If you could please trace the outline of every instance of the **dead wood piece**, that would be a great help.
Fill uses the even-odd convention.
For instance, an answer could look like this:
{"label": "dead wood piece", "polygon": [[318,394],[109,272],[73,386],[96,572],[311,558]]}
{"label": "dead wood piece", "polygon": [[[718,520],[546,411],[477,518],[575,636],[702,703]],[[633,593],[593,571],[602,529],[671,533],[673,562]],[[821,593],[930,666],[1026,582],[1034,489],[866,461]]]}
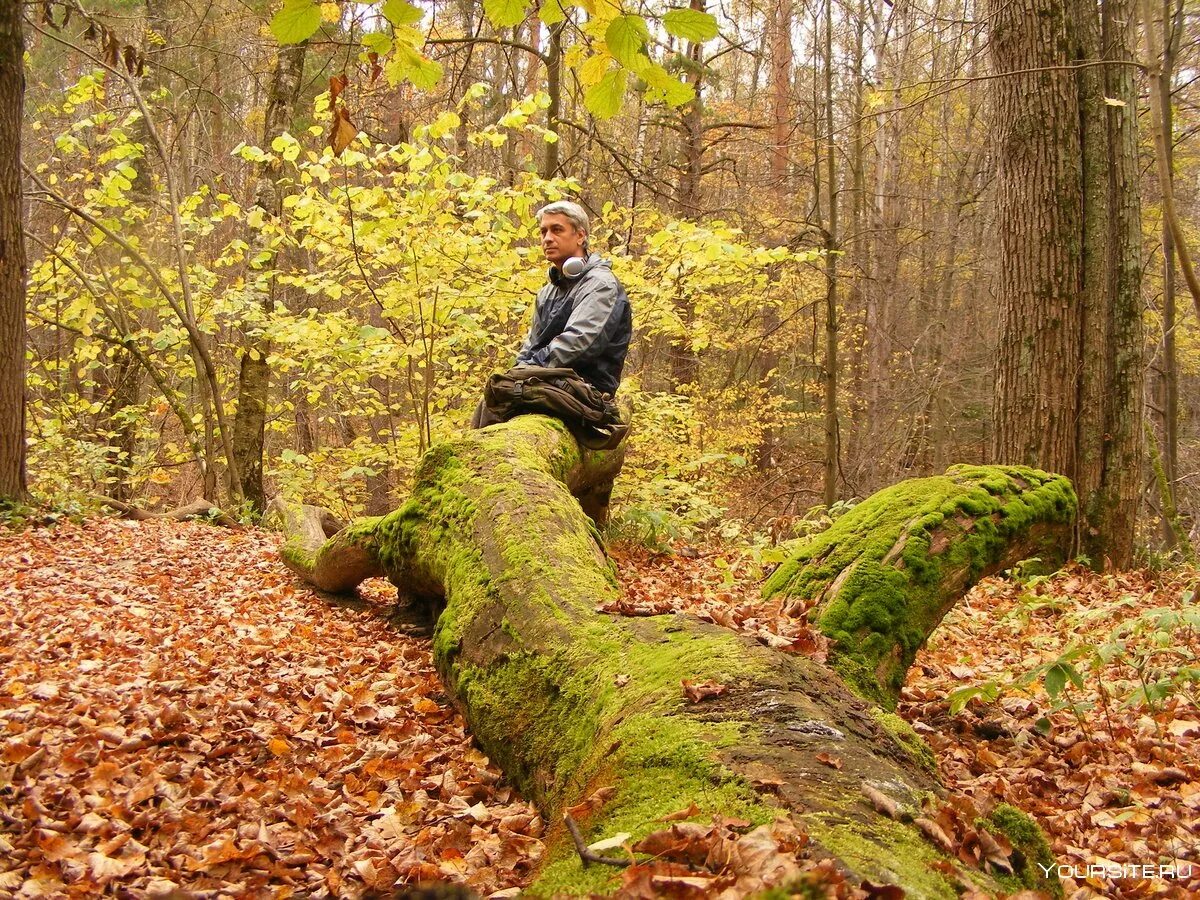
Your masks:
{"label": "dead wood piece", "polygon": [[193,520],[201,520],[232,529],[242,529],[241,524],[233,517],[202,497],[185,505],[169,511],[161,512],[148,511],[111,497],[98,496],[94,498],[103,505],[115,510],[126,518],[137,521],[144,521],[154,519],[166,519],[178,521]]}

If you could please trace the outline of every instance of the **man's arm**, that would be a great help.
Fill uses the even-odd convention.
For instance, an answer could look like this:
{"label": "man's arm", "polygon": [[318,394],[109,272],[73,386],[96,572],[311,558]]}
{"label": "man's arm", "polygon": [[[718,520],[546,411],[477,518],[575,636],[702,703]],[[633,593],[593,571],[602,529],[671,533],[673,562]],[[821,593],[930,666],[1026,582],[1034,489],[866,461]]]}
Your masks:
{"label": "man's arm", "polygon": [[566,328],[542,350],[529,355],[531,364],[549,367],[570,367],[599,357],[608,346],[618,312],[623,291],[616,279],[610,276],[590,279],[578,289]]}

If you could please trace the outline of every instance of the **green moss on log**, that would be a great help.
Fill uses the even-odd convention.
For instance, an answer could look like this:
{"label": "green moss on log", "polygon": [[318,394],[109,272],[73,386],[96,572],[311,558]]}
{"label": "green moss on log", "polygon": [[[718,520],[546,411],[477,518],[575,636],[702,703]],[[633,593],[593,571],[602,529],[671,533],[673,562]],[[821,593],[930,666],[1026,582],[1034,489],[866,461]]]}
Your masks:
{"label": "green moss on log", "polygon": [[903,883],[906,897],[915,900],[956,900],[959,894],[958,884],[933,866],[946,859],[912,827],[883,818],[867,823],[824,813],[816,813],[802,818],[812,837],[861,875],[877,883]]}
{"label": "green moss on log", "polygon": [[875,719],[910,755],[913,760],[923,769],[933,775],[937,775],[937,763],[933,752],[929,745],[913,728],[910,723],[895,713],[877,709],[872,712]]}
{"label": "green moss on log", "polygon": [[810,616],[833,642],[831,661],[863,696],[892,707],[917,650],[965,590],[982,577],[1032,555],[1061,559],[1066,550],[1077,503],[1068,479],[1026,467],[955,466],[942,476],[905,481],[879,492],[840,518],[830,529],[798,547],[763,587],[767,598],[781,594],[799,600],[817,599]]}
{"label": "green moss on log", "polygon": [[1061,899],[1064,895],[1062,884],[1057,875],[1057,863],[1047,838],[1033,818],[1011,805],[1002,803],[997,805],[989,816],[982,821],[983,826],[1008,838],[1014,850],[1011,860],[1014,866],[1014,871],[1022,886]]}
{"label": "green moss on log", "polygon": [[[434,662],[481,745],[539,808],[549,824],[547,865],[530,891],[534,895],[578,895],[615,890],[619,874],[605,867],[583,867],[561,824],[562,810],[601,787],[615,787],[613,796],[580,823],[588,842],[627,831],[633,841],[663,826],[662,817],[696,803],[703,822],[720,813],[763,823],[787,814],[831,837],[826,849],[853,853],[844,860],[855,875],[878,873],[881,852],[901,884],[921,886],[916,896],[941,896],[923,860],[922,839],[912,827],[888,821],[858,796],[863,780],[877,780],[909,793],[933,787],[918,739],[893,719],[879,716],[846,691],[836,676],[811,660],[776,653],[742,636],[675,615],[637,619],[597,614],[597,607],[620,596],[614,573],[591,522],[568,492],[609,480],[620,457],[583,453],[560,422],[542,417],[529,417],[462,436],[429,452],[418,468],[412,498],[385,517],[359,521],[295,562],[318,583],[353,585],[355,573],[380,570],[407,593],[445,605],[434,632]],[[696,704],[685,701],[681,681],[716,681],[729,689],[723,698]],[[853,844],[847,823],[815,812],[857,803],[853,817],[861,842],[882,841],[887,849],[868,852]],[[845,761],[844,771],[821,765],[821,754],[832,750]],[[776,784],[778,795],[757,793],[755,784]]]}

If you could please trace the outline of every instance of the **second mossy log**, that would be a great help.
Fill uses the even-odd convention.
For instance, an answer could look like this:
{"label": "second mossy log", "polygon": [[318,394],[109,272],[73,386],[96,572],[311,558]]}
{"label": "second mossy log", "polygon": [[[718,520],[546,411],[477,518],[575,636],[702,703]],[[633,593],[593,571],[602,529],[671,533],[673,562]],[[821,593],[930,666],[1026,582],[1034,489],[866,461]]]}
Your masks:
{"label": "second mossy log", "polygon": [[1027,467],[954,466],[941,476],[907,480],[879,491],[838,519],[826,532],[798,544],[764,586],[764,597],[787,597],[785,609],[794,615],[807,615],[832,641],[830,662],[860,694],[893,709],[906,674],[921,646],[947,613],[978,580],[1034,557],[1049,571],[1059,567],[1070,547],[1077,503],[1069,479]]}

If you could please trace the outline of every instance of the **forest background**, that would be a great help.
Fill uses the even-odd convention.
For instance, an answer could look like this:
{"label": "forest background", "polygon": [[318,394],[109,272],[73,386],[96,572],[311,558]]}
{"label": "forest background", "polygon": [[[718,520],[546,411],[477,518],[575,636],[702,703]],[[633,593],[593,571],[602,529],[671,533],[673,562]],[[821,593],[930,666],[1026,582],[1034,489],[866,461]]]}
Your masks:
{"label": "forest background", "polygon": [[[633,302],[636,334],[622,390],[636,422],[608,528],[631,602],[656,611],[700,604],[712,621],[745,625],[761,610],[743,602],[786,538],[814,533],[878,488],[965,462],[1027,463],[1071,476],[1081,503],[1076,555],[1099,570],[1191,559],[1200,462],[1195,416],[1200,330],[1176,280],[1200,311],[1200,284],[1188,261],[1197,196],[1196,13],[1183,2],[1036,0],[996,3],[833,0],[630,5],[613,0],[353,3],[306,0],[0,0],[0,493],[7,518],[62,518],[111,500],[167,509],[201,495],[240,519],[255,520],[272,496],[318,503],[345,517],[396,508],[425,449],[465,428],[487,375],[510,364],[545,276],[534,212],[550,199],[578,197],[593,214],[593,247],[611,259]],[[1195,573],[1091,575],[1075,564],[1057,574],[982,585],[930,648],[904,698],[952,776],[1035,809],[1063,860],[1187,859],[1197,829]],[[260,531],[212,544],[148,526],[136,536],[96,519],[14,538],[6,560],[19,575],[7,586],[16,673],[39,671],[62,621],[107,622],[131,561],[143,567],[142,601],[167,603],[162,572],[186,555],[190,599],[176,607],[128,606],[137,631],[179,615],[216,648],[200,659],[247,669],[218,637],[230,592],[251,598],[237,615],[258,621],[261,598],[295,593]],[[397,639],[304,601],[280,607],[265,645],[336,634],[328,659],[390,672],[379,649]],[[70,740],[74,695],[46,679],[27,688],[16,674],[5,689],[18,709]],[[13,736],[5,757],[36,780],[41,750]],[[349,854],[315,876],[331,892],[365,860]],[[415,856],[401,877],[463,876],[443,858],[436,872]],[[238,748],[241,771],[260,768],[258,736]],[[972,740],[1038,734],[994,752]],[[683,553],[668,558],[629,548],[674,543]],[[210,595],[210,572],[245,582]],[[289,766],[288,745],[267,738],[267,751]],[[1091,788],[1128,775],[1133,783],[1101,795]],[[27,486],[44,507],[37,513],[18,502]],[[423,700],[416,711],[442,718],[440,702]],[[1007,715],[981,732],[971,718]],[[439,691],[427,664],[420,690]]]}
{"label": "forest background", "polygon": [[[1100,505],[1124,511],[1123,537],[1085,512],[1082,552],[1128,565],[1136,510],[1142,559],[1185,538],[1199,469],[1188,386],[1198,367],[1195,321],[1175,310],[1175,256],[1158,197],[1173,183],[1185,247],[1195,198],[1195,47],[1183,2],[1134,11],[1043,2],[991,10],[976,3],[775,3],[630,9],[606,0],[527,8],[519,2],[382,3],[53,2],[23,5],[27,86],[21,138],[27,208],[27,465],[36,494],[86,506],[97,494],[165,506],[199,495],[250,515],[275,493],[352,514],[393,509],[424,449],[465,425],[488,373],[509,365],[545,273],[533,230],[539,204],[578,196],[594,214],[593,247],[611,258],[634,303],[637,333],[623,388],[637,420],[613,528],[652,543],[704,534],[763,541],[800,532],[882,486],[959,462],[1022,461],[1074,475],[1086,510],[1091,509],[1085,427],[1089,391],[1108,398],[1097,432],[1124,455],[1108,466],[1133,484]],[[1128,165],[1088,168],[1087,139],[1053,132],[1072,118],[1042,100],[1065,85],[1134,137]],[[1113,207],[1100,255],[1125,274],[1089,281],[1086,229],[1089,185],[1104,184]],[[1038,233],[1076,254],[1073,262],[1021,255]],[[1028,31],[1018,17],[1032,11],[1061,30],[1061,45]],[[1088,318],[1087,299],[1105,293],[1126,301],[1125,321],[1105,306]],[[1020,125],[1031,120],[1048,134],[1049,162]],[[1115,233],[1122,209],[1136,213],[1131,241]],[[1039,185],[1048,187],[1057,213],[1039,218]],[[1156,169],[1155,137],[1163,135],[1168,167]],[[1076,207],[1055,179],[1075,180]]]}

